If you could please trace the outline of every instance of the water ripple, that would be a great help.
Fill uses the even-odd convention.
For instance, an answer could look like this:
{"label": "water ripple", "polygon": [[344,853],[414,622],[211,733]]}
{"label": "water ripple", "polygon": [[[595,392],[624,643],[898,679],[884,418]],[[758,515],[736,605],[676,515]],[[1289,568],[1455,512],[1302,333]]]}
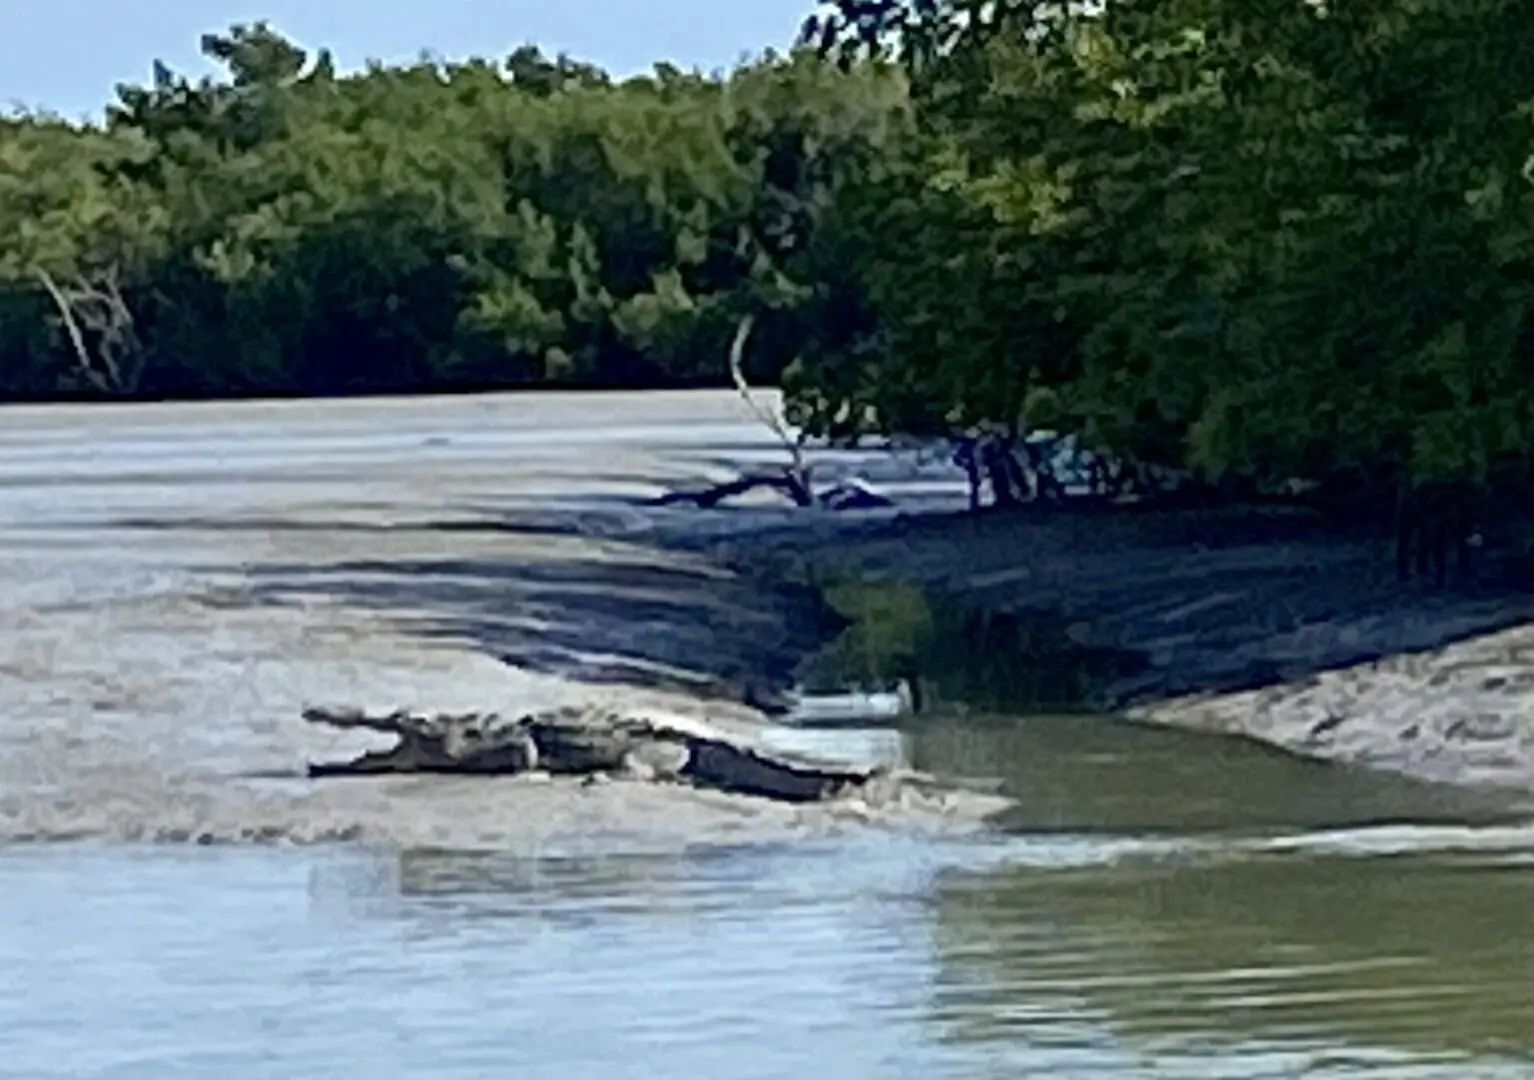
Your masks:
{"label": "water ripple", "polygon": [[485,1075],[611,1076],[954,1075],[1421,1077],[1526,1076],[1534,1065],[1528,965],[1534,874],[1515,869],[1493,876],[1429,862],[1288,852],[1279,857],[1214,844],[1054,836],[936,844],[869,837],[653,856],[539,860],[448,852],[46,847],[0,851],[0,1055],[26,1075]]}

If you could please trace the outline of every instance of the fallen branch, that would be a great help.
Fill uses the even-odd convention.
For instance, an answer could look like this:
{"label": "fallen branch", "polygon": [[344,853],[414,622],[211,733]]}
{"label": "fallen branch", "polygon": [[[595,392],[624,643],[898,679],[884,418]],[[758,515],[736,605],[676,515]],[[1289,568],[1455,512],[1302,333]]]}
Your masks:
{"label": "fallen branch", "polygon": [[652,505],[670,505],[678,503],[691,503],[703,509],[712,509],[723,501],[757,489],[768,488],[782,492],[798,506],[807,507],[814,504],[814,499],[806,488],[791,477],[780,474],[750,474],[695,492],[683,491],[669,492],[653,500]]}

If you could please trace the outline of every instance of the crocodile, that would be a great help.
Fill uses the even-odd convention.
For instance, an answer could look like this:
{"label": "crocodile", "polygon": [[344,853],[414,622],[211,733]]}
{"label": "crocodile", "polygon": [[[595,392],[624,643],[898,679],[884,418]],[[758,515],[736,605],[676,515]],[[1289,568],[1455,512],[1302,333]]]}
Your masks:
{"label": "crocodile", "polygon": [[347,762],[310,763],[308,774],[316,778],[406,773],[441,773],[499,775],[536,772],[672,782],[789,802],[824,801],[854,792],[891,794],[903,787],[938,788],[937,780],[914,771],[823,763],[777,751],[765,752],[704,721],[683,717],[624,713],[605,708],[572,706],[524,714],[491,712],[425,713],[401,710],[375,715],[358,709],[306,708],[305,721],[341,728],[371,730],[396,736],[399,742],[387,750],[366,752]]}

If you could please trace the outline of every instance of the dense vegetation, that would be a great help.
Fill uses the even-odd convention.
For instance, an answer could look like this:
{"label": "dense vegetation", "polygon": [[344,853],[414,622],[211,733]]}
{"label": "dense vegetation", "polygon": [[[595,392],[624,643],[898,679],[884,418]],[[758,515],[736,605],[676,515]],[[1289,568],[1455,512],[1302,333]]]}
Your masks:
{"label": "dense vegetation", "polygon": [[204,39],[204,51],[227,65],[227,79],[193,84],[157,66],[152,87],[123,87],[101,125],[82,127],[44,116],[10,117],[0,134],[0,392],[12,399],[75,391],[162,396],[259,393],[338,393],[562,381],[648,385],[725,378],[725,354],[739,314],[760,309],[780,316],[763,322],[753,357],[769,364],[814,322],[813,301],[781,268],[840,162],[859,159],[904,102],[901,82],[871,69],[847,76],[805,57],[767,60],[718,80],[669,69],[616,85],[598,69],[524,47],[503,63],[382,65],[348,78],[260,24]]}
{"label": "dense vegetation", "polygon": [[503,63],[419,64],[344,77],[260,24],[204,39],[228,78],[194,85],[160,69],[151,87],[127,88],[97,127],[15,115],[0,130],[0,394],[12,399],[61,394],[337,393],[561,382],[644,385],[720,380],[738,319],[756,316],[748,370],[784,382],[795,419],[820,433],[1054,426],[1136,462],[1185,467],[1236,490],[1306,478],[1360,491],[1462,491],[1528,479],[1534,438],[1534,7],[1521,0],[1111,0],[1099,5],[1009,0],[839,0],[806,27],[806,47],[715,78],[665,68],[621,83],[588,66],[523,48]]}
{"label": "dense vegetation", "polygon": [[[1185,463],[1209,475],[1272,481],[1293,477],[1476,483],[1527,469],[1534,431],[1534,7],[1517,0],[1110,0],[1091,15],[1070,4],[973,4],[846,0],[824,25],[823,42],[845,59],[897,51],[912,72],[927,145],[913,197],[867,201],[885,221],[859,234],[891,247],[861,256],[886,345],[860,382],[872,396],[912,387],[919,402],[1009,420],[1018,412],[1085,431],[1095,441],[1154,460]],[[895,257],[919,243],[924,258]]]}

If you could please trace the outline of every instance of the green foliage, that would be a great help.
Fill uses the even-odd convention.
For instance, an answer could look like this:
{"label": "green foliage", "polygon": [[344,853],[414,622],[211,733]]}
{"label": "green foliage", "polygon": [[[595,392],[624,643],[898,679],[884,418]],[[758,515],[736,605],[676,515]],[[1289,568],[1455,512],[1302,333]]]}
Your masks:
{"label": "green foliage", "polygon": [[1534,213],[1534,9],[1516,0],[1113,0],[1097,5],[905,0],[831,2],[807,35],[845,67],[898,58],[910,74],[923,141],[900,193],[878,203],[860,276],[886,349],[858,351],[856,378],[846,369],[853,350],[801,380],[821,416],[862,395],[910,386],[923,409],[957,422],[1017,423],[1044,420],[1125,457],[1193,469],[1211,479],[1263,484],[1294,478],[1479,483],[1508,470],[1527,472],[1534,447],[1534,269],[1529,242]]}
{"label": "green foliage", "polygon": [[[262,23],[203,38],[203,52],[227,68],[227,79],[189,83],[158,64],[150,87],[124,87],[101,125],[81,126],[29,114],[0,120],[0,227],[11,240],[0,255],[0,398],[44,397],[85,388],[69,319],[45,288],[45,274],[76,297],[108,274],[130,314],[145,372],[132,390],[154,396],[266,393],[347,393],[510,385],[551,379],[592,384],[726,383],[728,334],[740,313],[758,311],[765,325],[751,375],[772,380],[813,328],[804,304],[813,294],[784,271],[823,211],[831,185],[878,144],[905,98],[894,73],[839,73],[806,54],[767,58],[720,78],[669,69],[619,83],[589,65],[522,46],[503,63],[377,65],[348,78]],[[94,355],[97,331],[86,324],[84,350]]]}

